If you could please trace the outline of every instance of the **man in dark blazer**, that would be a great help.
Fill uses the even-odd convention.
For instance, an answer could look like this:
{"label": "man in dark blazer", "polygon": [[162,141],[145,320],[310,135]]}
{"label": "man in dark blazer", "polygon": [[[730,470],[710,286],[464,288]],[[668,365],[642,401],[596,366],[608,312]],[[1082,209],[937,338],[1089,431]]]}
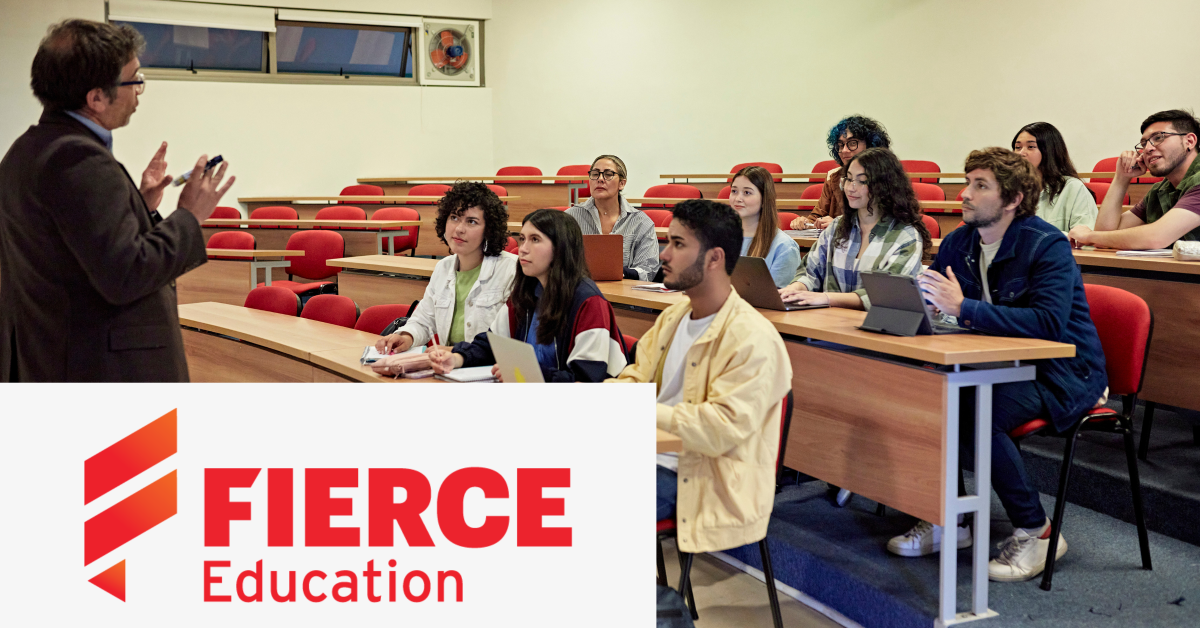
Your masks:
{"label": "man in dark blazer", "polygon": [[163,220],[156,210],[168,182],[164,142],[142,177],[140,189],[112,154],[112,130],[127,124],[145,87],[137,56],[144,42],[134,28],[70,19],[51,28],[34,57],[31,86],[45,108],[38,124],[19,137],[0,163],[0,381],[41,382],[186,382],[188,374],[177,312],[174,279],[207,261],[201,226],[235,178],[220,186],[226,167],[204,173],[205,156],[200,157],[175,211]]}

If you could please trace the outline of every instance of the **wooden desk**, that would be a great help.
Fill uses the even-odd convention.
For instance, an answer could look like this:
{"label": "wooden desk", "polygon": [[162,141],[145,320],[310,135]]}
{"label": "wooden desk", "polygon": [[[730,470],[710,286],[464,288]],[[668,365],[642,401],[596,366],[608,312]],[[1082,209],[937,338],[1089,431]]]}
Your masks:
{"label": "wooden desk", "polygon": [[[793,239],[801,249],[810,249],[815,245],[817,238],[815,237],[793,237]],[[933,238],[931,241],[931,247],[928,253],[930,255],[936,255],[939,249],[942,238]]]}
{"label": "wooden desk", "polygon": [[374,255],[330,260],[327,264],[345,269],[339,276],[339,294],[351,298],[362,309],[381,304],[409,304],[424,297],[429,278],[439,260],[401,256]]}
{"label": "wooden desk", "polygon": [[[467,176],[375,177],[359,178],[357,183],[377,185],[383,188],[386,194],[395,195],[407,194],[412,187],[419,184],[438,183],[450,185],[457,181],[475,181],[495,183],[504,187],[508,193],[516,198],[508,203],[510,218],[522,218],[531,211],[539,208],[574,205],[579,199],[578,194],[580,189],[587,189],[588,183],[587,177],[581,176]],[[525,181],[540,181],[540,183],[516,183]]]}
{"label": "wooden desk", "polygon": [[383,241],[387,239],[389,253],[394,254],[394,238],[410,235],[409,227],[419,227],[422,221],[402,220],[310,220],[210,219],[202,223],[206,240],[215,232],[241,229],[255,236],[257,246],[264,249],[286,249],[288,238],[298,231],[322,227],[337,231],[344,238],[346,254],[353,255],[383,254]]}
{"label": "wooden desk", "polygon": [[682,446],[681,439],[677,436],[656,427],[657,433],[656,441],[657,445],[657,453],[677,452],[682,451]]}
{"label": "wooden desk", "polygon": [[305,255],[303,251],[275,250],[210,249],[206,251],[209,256],[238,257],[239,260],[219,260],[209,259],[206,263],[179,277],[176,281],[177,297],[180,304],[214,301],[239,306],[243,304],[248,293],[261,282],[271,286],[273,268],[286,269],[291,263],[285,258]]}

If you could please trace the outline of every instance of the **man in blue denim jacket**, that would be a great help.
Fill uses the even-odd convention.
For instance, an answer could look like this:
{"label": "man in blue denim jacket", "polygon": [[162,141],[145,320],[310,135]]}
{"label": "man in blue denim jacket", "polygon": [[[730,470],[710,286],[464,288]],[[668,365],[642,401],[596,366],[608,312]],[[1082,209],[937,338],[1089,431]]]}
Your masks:
{"label": "man in blue denim jacket", "polygon": [[[1035,418],[1049,418],[1057,430],[1065,430],[1106,395],[1107,380],[1101,344],[1090,315],[1081,276],[1066,236],[1036,215],[1041,182],[1036,170],[1022,157],[1004,148],[990,148],[970,153],[965,165],[968,187],[962,192],[964,225],[944,238],[936,259],[919,280],[926,299],[944,313],[958,318],[960,326],[992,335],[1043,339],[1076,345],[1076,357],[1037,361],[1035,381],[996,385],[993,389],[992,484],[1015,529],[1013,535],[1003,543],[1000,555],[989,564],[989,579],[1000,581],[1028,580],[1043,572],[1049,542],[1050,523],[1008,431]],[[888,549],[901,555],[916,556],[938,551],[941,530],[924,522],[907,534],[892,539]],[[974,389],[961,397],[962,461],[973,464]],[[971,546],[970,530],[959,526],[959,548]],[[1064,555],[1067,543],[1060,539],[1056,556]]]}

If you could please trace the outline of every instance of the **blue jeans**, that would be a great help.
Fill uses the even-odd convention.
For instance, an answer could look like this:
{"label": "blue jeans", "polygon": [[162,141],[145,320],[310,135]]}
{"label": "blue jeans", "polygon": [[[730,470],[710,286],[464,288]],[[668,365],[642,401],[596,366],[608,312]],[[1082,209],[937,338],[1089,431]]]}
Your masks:
{"label": "blue jeans", "polygon": [[675,512],[677,489],[677,473],[664,467],[656,465],[657,473],[657,522],[674,516]]}
{"label": "blue jeans", "polygon": [[[1031,381],[993,385],[992,433],[991,446],[991,476],[992,485],[1014,527],[1025,528],[1039,528],[1046,523],[1046,514],[1040,501],[1040,495],[1028,477],[1021,455],[1009,435],[1009,431],[1033,419],[1048,416],[1048,410],[1037,386]],[[976,388],[961,388],[960,397],[960,462],[964,468],[974,469],[974,425]]]}

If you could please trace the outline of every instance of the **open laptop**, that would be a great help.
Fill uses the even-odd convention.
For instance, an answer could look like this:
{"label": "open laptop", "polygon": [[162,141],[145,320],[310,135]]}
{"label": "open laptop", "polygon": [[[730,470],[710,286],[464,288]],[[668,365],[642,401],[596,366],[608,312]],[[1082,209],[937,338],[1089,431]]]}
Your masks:
{"label": "open laptop", "polygon": [[528,343],[501,336],[491,332],[487,332],[489,342],[503,381],[507,383],[544,383],[541,371],[533,346]]}
{"label": "open laptop", "polygon": [[793,311],[811,309],[827,308],[829,305],[802,305],[785,303],[780,295],[764,259],[756,257],[740,256],[731,277],[731,282],[739,295],[754,307],[782,311]]}
{"label": "open laptop", "polygon": [[878,272],[867,272],[860,275],[863,284],[871,303],[871,307],[860,329],[888,334],[906,336],[960,333],[971,333],[968,329],[944,322],[930,313],[925,306],[925,301],[915,277]]}
{"label": "open laptop", "polygon": [[593,281],[618,281],[623,279],[623,236],[618,234],[607,235],[582,235],[586,262]]}

